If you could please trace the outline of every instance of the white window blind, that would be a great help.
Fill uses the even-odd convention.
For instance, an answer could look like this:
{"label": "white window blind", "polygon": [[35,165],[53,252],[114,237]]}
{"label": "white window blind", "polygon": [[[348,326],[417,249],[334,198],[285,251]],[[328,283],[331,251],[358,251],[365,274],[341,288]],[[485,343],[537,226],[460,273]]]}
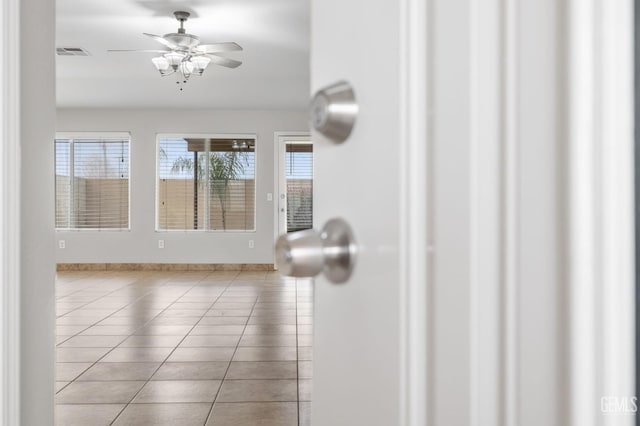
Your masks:
{"label": "white window blind", "polygon": [[76,137],[55,139],[56,228],[60,230],[76,230],[80,229],[103,230],[123,230],[129,228],[129,139],[124,137]]}
{"label": "white window blind", "polygon": [[287,192],[287,232],[292,232],[313,228],[313,148],[312,144],[295,143],[286,144],[285,165]]}
{"label": "white window blind", "polygon": [[222,231],[255,231],[255,138],[230,139],[194,137],[160,137],[158,141],[157,220],[157,230],[164,231],[175,230]]}

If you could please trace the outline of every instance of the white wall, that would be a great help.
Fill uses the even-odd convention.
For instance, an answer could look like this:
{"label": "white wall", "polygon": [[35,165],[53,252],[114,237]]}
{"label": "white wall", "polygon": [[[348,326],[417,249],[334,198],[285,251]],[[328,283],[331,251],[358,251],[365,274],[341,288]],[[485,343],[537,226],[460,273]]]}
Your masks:
{"label": "white wall", "polygon": [[54,51],[55,2],[44,0],[21,0],[20,5],[20,45],[21,49],[20,92],[20,143],[21,157],[20,254],[21,258],[20,277],[20,404],[21,426],[53,425],[54,371],[54,279],[55,275],[54,254],[54,236],[53,145],[51,141],[55,133],[55,74]]}
{"label": "white wall", "polygon": [[[130,231],[114,231],[102,232],[86,231],[56,232],[56,238],[65,240],[66,249],[56,248],[56,260],[60,263],[273,263],[274,201],[267,201],[267,193],[275,193],[274,182],[274,131],[308,131],[307,111],[177,110],[126,110],[58,109],[57,131],[127,131],[131,133],[130,156],[131,171],[130,208]],[[243,133],[256,135],[256,231],[245,233],[155,232],[156,133],[209,133],[216,134]],[[158,239],[165,239],[165,249],[158,249]],[[249,240],[255,240],[255,248],[249,249]]]}

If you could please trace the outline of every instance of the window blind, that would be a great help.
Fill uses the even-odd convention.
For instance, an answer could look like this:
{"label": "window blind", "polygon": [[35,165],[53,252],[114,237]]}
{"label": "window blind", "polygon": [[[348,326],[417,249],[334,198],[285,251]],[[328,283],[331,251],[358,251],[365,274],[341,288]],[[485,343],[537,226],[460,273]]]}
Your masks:
{"label": "window blind", "polygon": [[190,138],[160,137],[158,144],[157,217],[157,230],[239,231],[255,231],[255,139]]}
{"label": "window blind", "polygon": [[56,229],[66,229],[120,230],[129,228],[129,140],[121,138],[102,138],[81,137],[68,139],[55,139],[56,199]]}
{"label": "window blind", "polygon": [[287,194],[287,232],[292,232],[313,228],[313,153],[312,144],[292,143],[286,145],[285,162]]}

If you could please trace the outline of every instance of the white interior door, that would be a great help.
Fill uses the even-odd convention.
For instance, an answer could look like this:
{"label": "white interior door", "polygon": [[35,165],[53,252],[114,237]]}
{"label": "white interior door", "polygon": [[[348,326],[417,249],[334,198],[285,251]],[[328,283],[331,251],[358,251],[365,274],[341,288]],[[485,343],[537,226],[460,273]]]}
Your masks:
{"label": "white interior door", "polygon": [[355,125],[349,138],[342,144],[333,143],[319,133],[313,133],[315,162],[314,219],[316,229],[320,229],[331,218],[340,217],[351,225],[358,249],[354,273],[346,283],[336,285],[320,275],[315,282],[314,367],[312,414],[312,425],[401,425],[401,370],[403,366],[403,296],[405,279],[401,265],[401,242],[405,213],[402,164],[405,160],[404,130],[401,124],[402,94],[400,56],[390,53],[400,51],[400,31],[401,3],[393,1],[371,3],[365,0],[320,0],[312,2],[312,91],[342,80],[352,84],[359,110]]}

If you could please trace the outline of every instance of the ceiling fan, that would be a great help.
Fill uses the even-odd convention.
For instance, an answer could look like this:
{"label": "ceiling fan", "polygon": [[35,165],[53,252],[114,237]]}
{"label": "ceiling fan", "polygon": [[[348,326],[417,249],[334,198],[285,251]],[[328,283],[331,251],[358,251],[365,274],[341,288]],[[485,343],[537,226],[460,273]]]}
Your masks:
{"label": "ceiling fan", "polygon": [[159,53],[159,56],[152,58],[152,62],[162,76],[178,73],[182,74],[185,83],[192,74],[201,75],[210,63],[230,68],[236,68],[243,62],[218,55],[223,52],[240,51],[244,49],[235,42],[228,42],[208,44],[200,44],[200,39],[196,36],[185,32],[184,25],[191,13],[183,11],[175,11],[174,15],[180,24],[177,33],[170,33],[162,36],[146,33],[142,33],[168,48],[164,50],[108,50],[113,52]]}

